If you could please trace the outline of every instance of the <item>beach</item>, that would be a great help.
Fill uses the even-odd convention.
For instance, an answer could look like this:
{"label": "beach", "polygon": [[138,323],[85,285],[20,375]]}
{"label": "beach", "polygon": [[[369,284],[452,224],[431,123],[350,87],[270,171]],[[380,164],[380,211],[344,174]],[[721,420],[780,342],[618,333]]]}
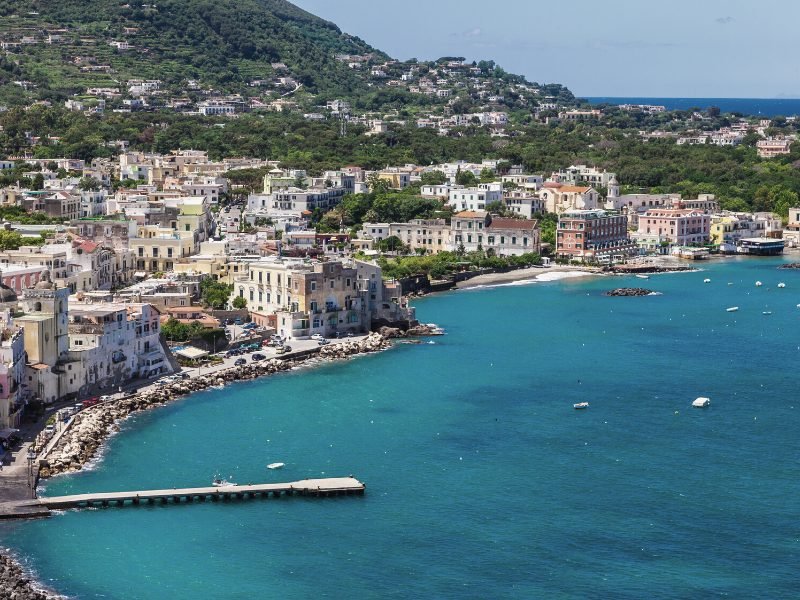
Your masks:
{"label": "beach", "polygon": [[489,273],[477,276],[457,284],[457,289],[469,289],[504,284],[517,284],[537,281],[542,282],[581,277],[593,275],[603,275],[602,269],[598,267],[561,265],[549,268],[533,267],[514,270],[503,273]]}

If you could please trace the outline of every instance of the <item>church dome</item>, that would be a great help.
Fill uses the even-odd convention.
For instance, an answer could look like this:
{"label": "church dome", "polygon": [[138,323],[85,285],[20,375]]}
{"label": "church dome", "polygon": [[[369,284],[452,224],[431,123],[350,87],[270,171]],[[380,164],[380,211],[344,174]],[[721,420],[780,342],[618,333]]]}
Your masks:
{"label": "church dome", "polygon": [[54,288],[54,286],[50,279],[50,271],[46,270],[42,272],[40,281],[35,285],[34,289],[41,290],[49,290]]}

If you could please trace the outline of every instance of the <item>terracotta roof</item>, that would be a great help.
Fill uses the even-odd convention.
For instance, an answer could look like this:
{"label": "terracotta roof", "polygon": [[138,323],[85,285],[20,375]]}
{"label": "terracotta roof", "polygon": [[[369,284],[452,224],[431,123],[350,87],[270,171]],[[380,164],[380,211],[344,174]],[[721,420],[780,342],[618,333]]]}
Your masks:
{"label": "terracotta roof", "polygon": [[493,218],[491,223],[489,226],[490,229],[510,229],[531,230],[535,228],[537,224],[536,220],[505,218]]}
{"label": "terracotta roof", "polygon": [[552,182],[548,181],[543,184],[543,187],[548,188],[561,188],[563,184],[562,184],[558,182]]}
{"label": "terracotta roof", "polygon": [[456,214],[455,217],[464,218],[482,218],[486,216],[485,211],[463,211]]}
{"label": "terracotta roof", "polygon": [[560,189],[561,192],[571,193],[569,192],[585,193],[591,189],[591,187],[573,186],[562,186]]}

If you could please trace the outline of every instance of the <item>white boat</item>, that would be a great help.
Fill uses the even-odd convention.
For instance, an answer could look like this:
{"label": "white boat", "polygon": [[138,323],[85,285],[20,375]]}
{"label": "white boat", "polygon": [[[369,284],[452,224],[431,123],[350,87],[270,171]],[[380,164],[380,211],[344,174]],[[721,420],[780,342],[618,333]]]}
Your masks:
{"label": "white boat", "polygon": [[708,407],[710,404],[710,399],[706,397],[697,397],[692,403],[692,407],[704,408]]}
{"label": "white boat", "polygon": [[786,286],[787,285],[783,282],[781,282],[776,286],[779,288],[785,288]]}
{"label": "white boat", "polygon": [[772,311],[762,311],[762,315],[772,315]]}
{"label": "white boat", "polygon": [[230,487],[237,486],[237,484],[223,479],[214,479],[212,483],[213,488],[214,487]]}
{"label": "white boat", "polygon": [[761,281],[756,281],[755,284],[756,287],[759,287],[763,285]]}
{"label": "white boat", "polygon": [[286,463],[280,462],[274,462],[276,463],[271,463],[267,465],[267,468],[273,470],[280,469],[284,467]]}
{"label": "white boat", "polygon": [[582,409],[586,409],[590,406],[588,402],[579,402],[581,403],[576,403],[573,405],[574,409],[580,410]]}
{"label": "white boat", "polygon": [[706,278],[702,281],[705,283],[710,283],[711,281],[711,279],[710,278]]}
{"label": "white boat", "polygon": [[641,279],[649,279],[649,275],[637,274],[634,276]]}
{"label": "white boat", "polygon": [[735,312],[739,310],[739,307],[737,306],[733,306],[735,307],[730,307],[725,310],[728,312]]}

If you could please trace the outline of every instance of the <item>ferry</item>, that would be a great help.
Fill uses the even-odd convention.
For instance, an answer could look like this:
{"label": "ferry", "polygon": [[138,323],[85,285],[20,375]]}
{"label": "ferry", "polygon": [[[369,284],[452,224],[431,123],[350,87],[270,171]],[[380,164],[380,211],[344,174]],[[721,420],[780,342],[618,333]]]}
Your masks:
{"label": "ferry", "polygon": [[590,406],[588,402],[579,402],[581,403],[576,403],[573,405],[574,409],[579,410],[586,409]]}

